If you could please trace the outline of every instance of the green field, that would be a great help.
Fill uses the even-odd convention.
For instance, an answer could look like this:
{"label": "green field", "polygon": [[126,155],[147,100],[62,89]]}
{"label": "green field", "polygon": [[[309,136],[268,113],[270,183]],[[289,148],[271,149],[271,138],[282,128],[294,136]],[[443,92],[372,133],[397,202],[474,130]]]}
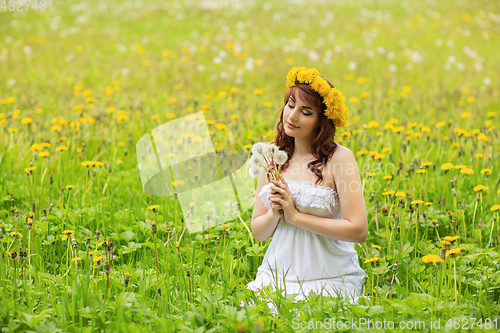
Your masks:
{"label": "green field", "polygon": [[[0,331],[4,332],[295,332],[321,332],[319,322],[360,320],[394,323],[394,331],[405,321],[407,331],[428,330],[438,319],[442,330],[497,331],[500,327],[500,85],[499,41],[500,5],[497,1],[396,1],[354,0],[303,2],[206,0],[202,1],[58,1],[33,3],[0,0],[0,95]],[[254,279],[270,241],[259,242],[250,235],[251,207],[229,222],[198,232],[188,232],[178,197],[146,194],[139,175],[136,142],[151,130],[170,121],[203,111],[215,149],[249,151],[254,142],[271,142],[286,91],[286,74],[293,66],[315,68],[342,92],[350,109],[349,125],[338,129],[335,140],[355,153],[363,184],[370,232],[365,243],[356,245],[362,269],[366,270],[361,305],[348,305],[343,299],[311,294],[310,300],[293,303],[293,295],[272,294],[281,314],[275,316],[245,285]],[[429,253],[440,257],[440,264],[425,262]],[[239,199],[254,201],[255,189]],[[254,300],[256,306],[240,308],[240,303]],[[361,331],[385,328],[362,326]]]}

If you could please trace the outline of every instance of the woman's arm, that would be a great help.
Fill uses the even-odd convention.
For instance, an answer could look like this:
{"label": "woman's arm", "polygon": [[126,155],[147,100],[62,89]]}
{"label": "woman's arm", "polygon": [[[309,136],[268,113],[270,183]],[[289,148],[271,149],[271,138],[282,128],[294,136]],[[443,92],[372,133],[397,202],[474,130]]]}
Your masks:
{"label": "woman's arm", "polygon": [[338,219],[324,218],[304,213],[299,212],[293,221],[287,221],[297,226],[317,234],[333,239],[344,241],[359,243],[365,242],[367,235],[362,229],[345,219]]}

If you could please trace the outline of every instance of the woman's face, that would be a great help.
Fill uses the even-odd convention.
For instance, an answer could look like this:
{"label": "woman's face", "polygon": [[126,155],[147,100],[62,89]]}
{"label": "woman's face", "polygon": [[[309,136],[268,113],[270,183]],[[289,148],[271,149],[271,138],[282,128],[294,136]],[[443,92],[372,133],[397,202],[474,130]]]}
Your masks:
{"label": "woman's face", "polygon": [[[320,110],[313,106],[305,104],[296,93],[296,99],[290,94],[288,102],[285,106],[283,113],[283,124],[285,132],[288,136],[312,139],[315,135],[315,131],[319,125],[320,116],[319,114]],[[297,127],[290,128],[287,123],[289,123]]]}

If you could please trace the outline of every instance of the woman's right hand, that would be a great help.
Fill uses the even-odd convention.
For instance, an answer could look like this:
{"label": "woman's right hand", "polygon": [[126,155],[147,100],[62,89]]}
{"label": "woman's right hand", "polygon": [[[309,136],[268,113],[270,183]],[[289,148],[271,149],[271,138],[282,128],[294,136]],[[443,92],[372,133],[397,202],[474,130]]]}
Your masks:
{"label": "woman's right hand", "polygon": [[282,195],[278,192],[273,189],[274,185],[271,183],[270,193],[268,197],[269,203],[271,208],[272,216],[277,219],[279,219],[282,215],[282,213],[283,209],[281,204],[276,201],[271,200],[274,198],[281,198],[282,200]]}

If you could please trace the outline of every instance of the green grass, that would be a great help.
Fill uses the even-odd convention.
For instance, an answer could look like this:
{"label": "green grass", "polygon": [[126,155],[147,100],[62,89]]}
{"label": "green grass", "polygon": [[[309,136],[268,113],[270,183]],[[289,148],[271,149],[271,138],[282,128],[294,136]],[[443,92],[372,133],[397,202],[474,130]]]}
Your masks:
{"label": "green grass", "polygon": [[[240,12],[233,6],[208,9],[193,1],[144,3],[112,1],[91,1],[80,11],[71,11],[76,2],[53,3],[53,11],[0,12],[0,54],[0,231],[0,328],[5,332],[44,331],[119,331],[214,332],[295,331],[297,319],[305,322],[303,331],[320,331],[307,326],[309,321],[368,319],[375,321],[422,321],[441,320],[441,329],[472,328],[472,318],[477,318],[473,331],[498,328],[500,288],[500,211],[491,211],[499,203],[500,144],[498,130],[500,112],[497,51],[499,5],[495,1],[441,2],[351,1],[301,5],[273,2],[269,11],[263,9],[264,2],[246,3]],[[254,278],[270,241],[260,242],[252,238],[242,221],[250,226],[251,208],[229,223],[197,233],[184,232],[180,202],[171,197],[156,197],[143,192],[135,150],[137,140],[151,130],[173,119],[204,110],[215,148],[248,150],[254,142],[270,141],[286,89],[286,74],[292,66],[315,67],[343,92],[350,110],[350,124],[338,130],[336,141],[354,151],[363,182],[369,222],[368,240],[356,248],[365,273],[362,304],[349,306],[342,300],[312,294],[308,302],[292,303],[293,295],[271,294],[279,306],[280,316],[272,317],[265,304],[245,287]],[[438,266],[421,261],[425,254],[441,254],[441,240],[455,235],[460,237],[447,250],[464,246],[462,253]],[[474,170],[469,176],[456,167],[445,173],[440,167],[447,162]],[[35,144],[50,143],[46,159],[30,148]],[[114,245],[112,262],[101,244],[105,238]],[[63,241],[63,230],[73,230],[78,247],[72,248],[71,238]],[[80,163],[95,160],[106,163],[104,167],[87,168]],[[420,205],[410,212],[411,201],[419,199],[432,205]],[[88,250],[104,259],[99,265],[87,256]],[[227,53],[220,65],[212,62],[221,50]],[[401,206],[398,197],[383,195],[387,191],[403,192]],[[255,200],[255,191],[247,191],[240,200]],[[255,300],[256,306],[241,309],[238,304]],[[118,122],[116,115],[123,109],[129,118]],[[33,211],[32,229],[28,231],[26,218]],[[254,58],[253,69],[245,69],[248,57]],[[307,53],[314,49],[320,60],[312,60]],[[154,203],[161,207],[154,213],[146,208]],[[363,263],[378,254],[378,264]],[[19,259],[19,248],[27,252],[27,258]],[[152,222],[156,221],[156,253]],[[28,177],[24,168],[37,167]],[[29,126],[22,123],[24,117],[33,120]],[[354,71],[347,67],[352,61],[358,66]],[[298,318],[288,310],[298,307]],[[74,256],[83,258],[75,267]],[[64,144],[68,150],[55,151]],[[9,257],[15,249],[17,260]],[[330,62],[323,62],[330,51]],[[18,231],[22,238],[10,235]]]}

